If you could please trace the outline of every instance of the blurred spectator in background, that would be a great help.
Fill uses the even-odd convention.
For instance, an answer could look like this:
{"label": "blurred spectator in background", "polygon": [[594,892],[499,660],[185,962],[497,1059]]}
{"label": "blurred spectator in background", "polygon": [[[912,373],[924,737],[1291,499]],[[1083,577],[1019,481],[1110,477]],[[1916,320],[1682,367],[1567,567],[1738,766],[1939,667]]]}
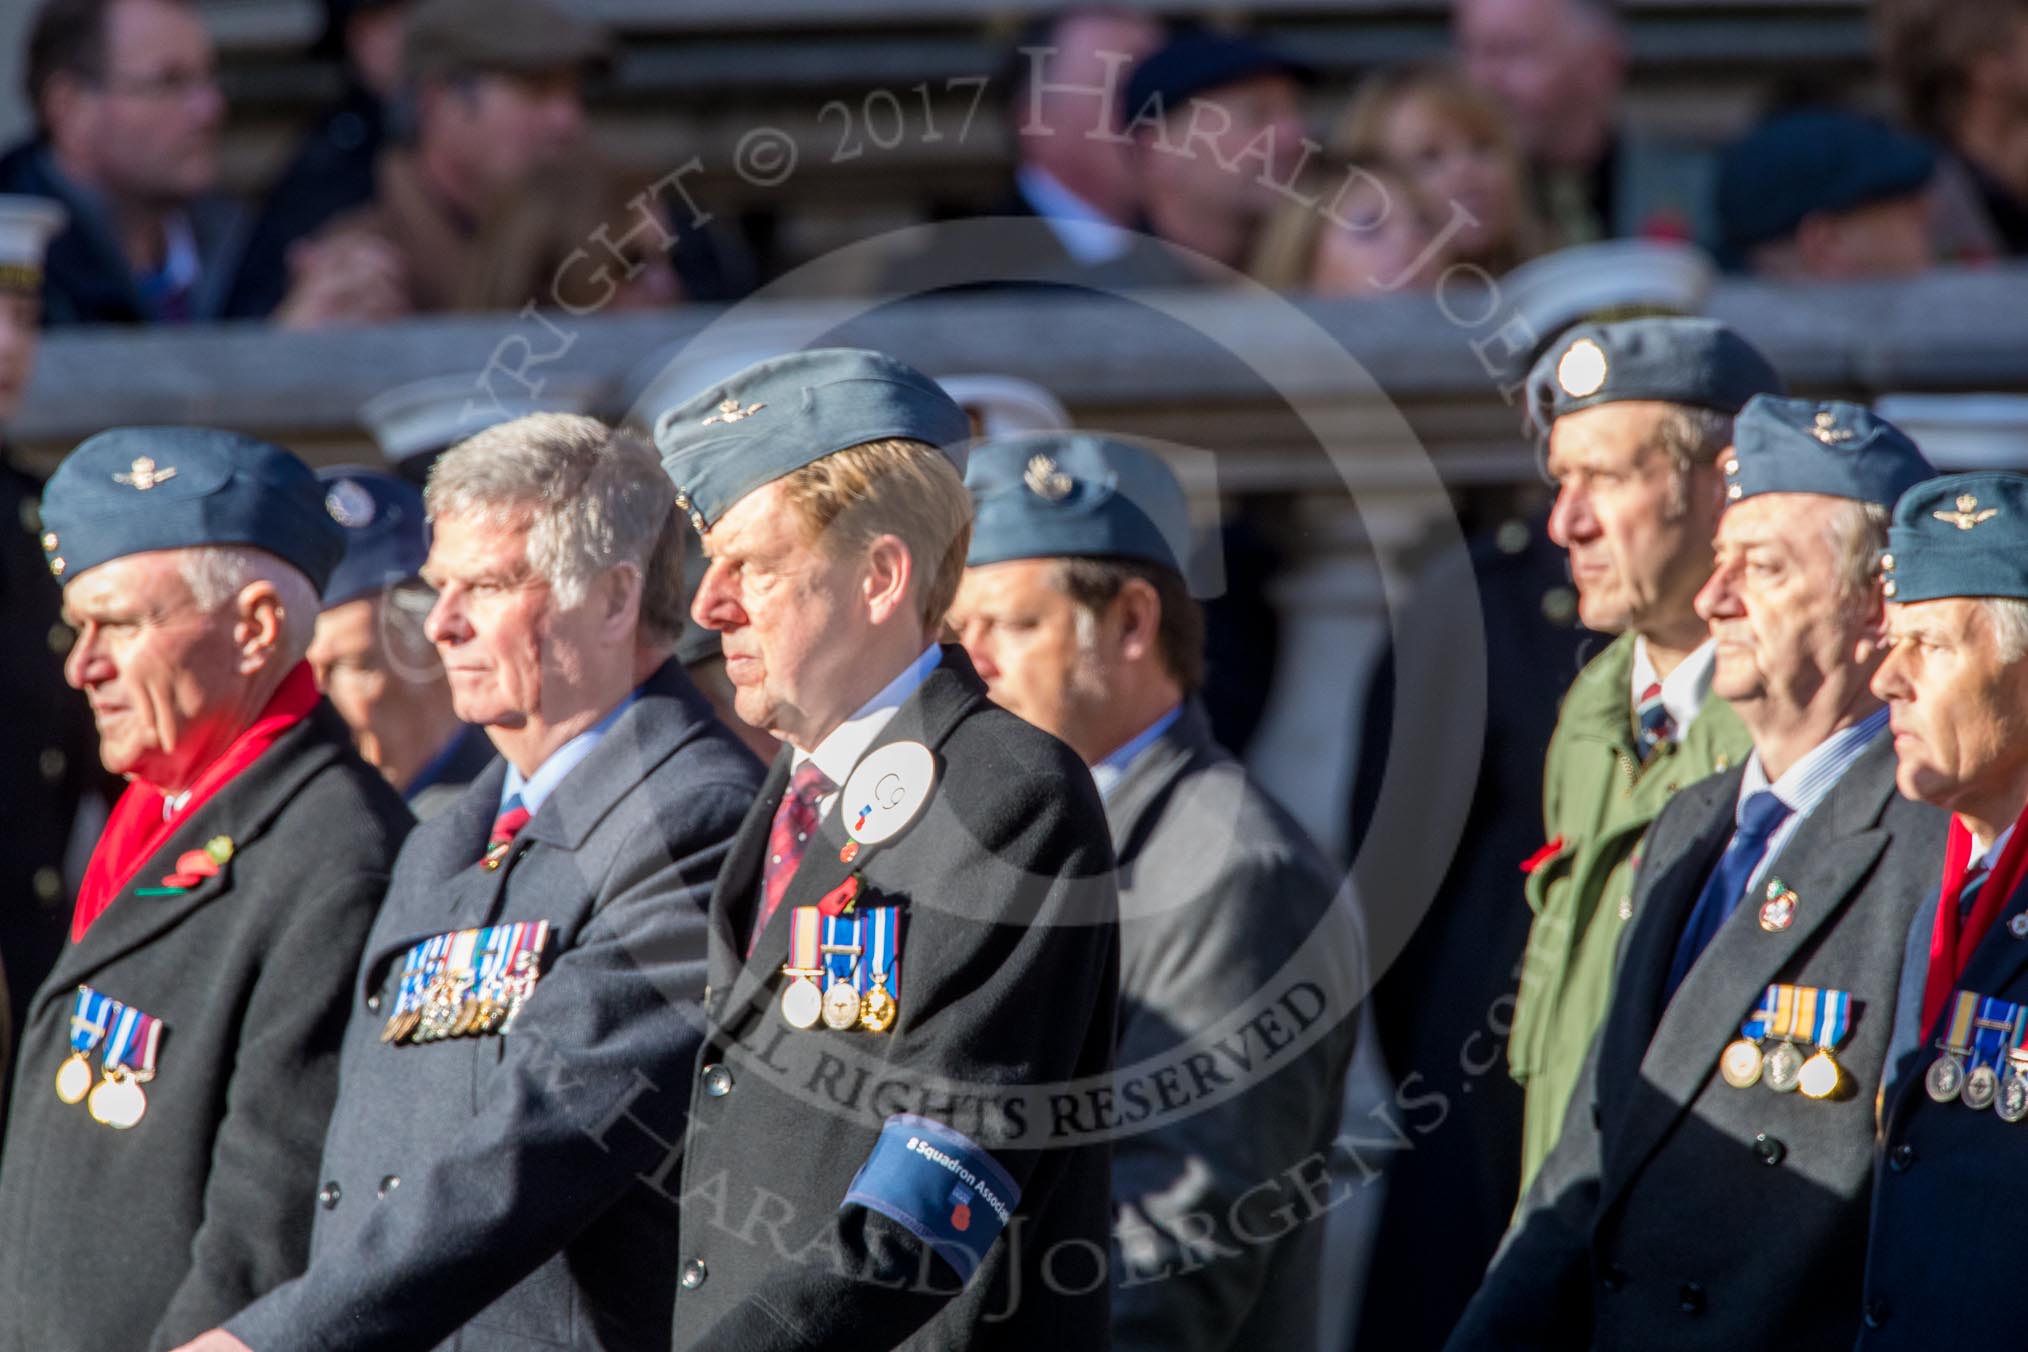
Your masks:
{"label": "blurred spectator in background", "polygon": [[1408,69],[1380,73],[1364,83],[1334,140],[1334,149],[1358,161],[1382,161],[1406,176],[1423,200],[1425,213],[1443,235],[1453,260],[1475,264],[1498,276],[1543,251],[1544,231],[1528,198],[1524,181],[1524,162],[1499,104],[1447,70]]}
{"label": "blurred spectator in background", "polygon": [[1874,0],[1883,61],[1915,126],[1946,150],[1946,175],[1968,180],[1968,195],[1993,248],[2012,256],[2028,255],[2028,0]]}
{"label": "blurred spectator in background", "polygon": [[1246,39],[1198,29],[1179,33],[1137,65],[1126,86],[1125,117],[1145,228],[1173,248],[1167,252],[1178,282],[1216,280],[1220,271],[1205,262],[1233,269],[1245,267],[1262,221],[1290,196],[1287,187],[1304,154],[1299,94],[1308,73],[1293,61]]}
{"label": "blurred spectator in background", "polygon": [[580,148],[587,119],[581,96],[581,79],[609,50],[604,31],[545,0],[424,0],[410,15],[403,56],[403,84],[415,118],[413,144],[392,144],[377,158],[374,202],[339,219],[292,253],[293,283],[275,317],[290,328],[381,320],[453,307],[471,246],[490,209],[517,204],[531,174]]}
{"label": "blurred spectator in background", "polygon": [[1456,0],[1453,10],[1454,39],[1465,76],[1506,108],[1516,138],[1536,169],[1532,185],[1555,244],[1573,244],[1601,238],[1640,236],[1687,239],[1707,237],[1711,162],[1707,154],[1632,134],[1621,121],[1621,101],[1629,63],[1628,46],[1613,0]]}
{"label": "blurred spectator in background", "polygon": [[1926,193],[1938,161],[1929,146],[1885,124],[1855,113],[1822,108],[1792,110],[1767,120],[1729,147],[1721,159],[1717,198],[1723,263],[1778,279],[1834,280],[1912,276],[1933,264]]}
{"label": "blurred spectator in background", "polygon": [[326,23],[315,54],[337,60],[344,89],[338,101],[314,124],[270,191],[250,235],[225,317],[263,317],[273,311],[288,290],[288,249],[341,213],[369,202],[374,194],[374,164],[387,138],[390,106],[399,94],[406,22],[413,0],[322,0]]}
{"label": "blurred spectator in background", "polygon": [[[653,173],[625,174],[594,158],[575,158],[533,169],[511,207],[493,210],[472,240],[450,308],[465,311],[517,310],[529,303],[573,313],[614,312],[667,307],[683,299],[683,288],[666,241],[677,237],[669,203],[644,192],[657,176]],[[613,245],[610,249],[595,242],[602,230]]]}
{"label": "blurred spectator in background", "polygon": [[232,283],[243,223],[236,207],[212,195],[218,172],[217,149],[226,106],[216,79],[215,53],[195,0],[46,0],[30,32],[25,92],[37,124],[32,138],[0,157],[0,192],[56,198],[69,211],[69,225],[50,245],[43,294],[43,323],[179,322],[217,317]]}
{"label": "blurred spectator in background", "polygon": [[1326,166],[1300,180],[1296,200],[1285,201],[1262,229],[1247,271],[1257,281],[1277,291],[1332,296],[1357,296],[1430,289],[1451,257],[1437,245],[1423,199],[1406,176],[1376,161]]}
{"label": "blurred spectator in background", "polygon": [[458,719],[439,654],[425,633],[425,621],[437,597],[419,577],[431,540],[422,491],[393,474],[351,465],[320,470],[327,513],[345,529],[345,554],[322,591],[322,607],[306,657],[321,691],[351,730],[355,747],[402,795],[416,818],[425,820],[450,806],[497,754],[482,730]]}

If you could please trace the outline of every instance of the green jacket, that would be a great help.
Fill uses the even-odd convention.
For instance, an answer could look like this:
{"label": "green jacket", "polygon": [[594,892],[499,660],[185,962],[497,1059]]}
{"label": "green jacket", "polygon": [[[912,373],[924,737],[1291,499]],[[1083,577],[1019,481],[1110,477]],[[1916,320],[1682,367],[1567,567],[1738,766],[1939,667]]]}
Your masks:
{"label": "green jacket", "polygon": [[1636,759],[1630,682],[1636,636],[1623,634],[1581,671],[1564,700],[1545,762],[1545,838],[1550,843],[1527,874],[1524,891],[1533,913],[1508,1051],[1511,1071],[1525,1090],[1522,1188],[1524,1192],[1556,1140],[1584,1059],[1610,999],[1620,934],[1630,916],[1635,854],[1648,827],[1677,789],[1727,767],[1748,753],[1751,739],[1729,704],[1709,697],[1679,744],[1659,746],[1644,766]]}

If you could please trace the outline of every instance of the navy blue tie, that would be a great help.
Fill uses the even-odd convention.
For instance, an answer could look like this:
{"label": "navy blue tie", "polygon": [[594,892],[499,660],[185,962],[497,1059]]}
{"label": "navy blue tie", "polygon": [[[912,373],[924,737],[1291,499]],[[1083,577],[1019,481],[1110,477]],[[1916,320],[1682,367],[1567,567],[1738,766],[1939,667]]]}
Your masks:
{"label": "navy blue tie", "polygon": [[1734,836],[1698,898],[1673,957],[1664,996],[1665,1003],[1675,993],[1688,971],[1741,901],[1748,882],[1766,852],[1769,841],[1793,810],[1771,791],[1764,790],[1751,795],[1742,806]]}

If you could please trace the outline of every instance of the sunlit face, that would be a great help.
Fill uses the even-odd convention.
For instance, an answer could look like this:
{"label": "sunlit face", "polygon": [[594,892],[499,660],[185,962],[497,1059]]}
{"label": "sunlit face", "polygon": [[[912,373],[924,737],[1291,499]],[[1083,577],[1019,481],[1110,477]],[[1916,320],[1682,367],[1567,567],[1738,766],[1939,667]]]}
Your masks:
{"label": "sunlit face", "polygon": [[106,14],[105,68],[95,79],[77,82],[73,98],[58,100],[55,133],[59,146],[80,157],[94,175],[115,191],[148,201],[175,204],[214,187],[217,176],[217,149],[226,105],[216,79],[216,54],[196,6],[164,0],[120,0]]}
{"label": "sunlit face", "polygon": [[947,620],[997,704],[1073,746],[1086,743],[1081,731],[1105,696],[1104,671],[1080,627],[1080,608],[1058,584],[1060,564],[1052,559],[1024,559],[968,568]]}
{"label": "sunlit face", "polygon": [[1816,494],[1770,493],[1743,499],[1724,512],[1715,540],[1715,567],[1696,599],[1696,613],[1708,623],[1717,648],[1711,692],[1733,703],[1773,700],[1792,708],[1806,705],[1833,674],[1858,662],[1878,621],[1878,585],[1856,597],[1830,526],[1833,514],[1847,506],[1845,500]]}
{"label": "sunlit face", "polygon": [[1686,614],[1710,567],[1710,541],[1722,500],[1716,468],[1697,464],[1684,473],[1654,437],[1670,406],[1646,401],[1621,401],[1578,410],[1556,419],[1550,432],[1547,468],[1558,489],[1548,526],[1551,538],[1568,552],[1583,625],[1601,633],[1644,632],[1668,627]]}
{"label": "sunlit face", "polygon": [[33,372],[37,349],[41,306],[38,296],[0,290],[0,425],[4,425],[18,408]]}
{"label": "sunlit face", "polygon": [[790,506],[780,480],[748,493],[701,536],[708,565],[693,602],[692,615],[699,625],[720,632],[726,675],[735,688],[735,710],[744,722],[808,750],[852,711],[838,692],[859,686],[857,669],[872,625],[865,602],[868,581],[862,557],[836,557],[808,532],[800,515]]}
{"label": "sunlit face", "polygon": [[107,561],[77,575],[63,587],[64,619],[77,635],[64,667],[67,682],[86,694],[99,733],[101,761],[108,771],[164,786],[186,785],[218,747],[219,729],[237,715],[235,697],[243,685],[234,638],[236,611],[230,606],[209,615],[199,609],[182,575],[176,551],[151,551]]}
{"label": "sunlit face", "polygon": [[1468,259],[1511,247],[1520,207],[1520,187],[1500,146],[1425,96],[1411,96],[1400,101],[1386,118],[1382,131],[1382,151],[1388,161],[1409,175],[1432,215],[1445,221],[1467,221],[1451,235],[1457,252]]}
{"label": "sunlit face", "polygon": [[1897,786],[1904,795],[1954,810],[1967,800],[1984,800],[2020,781],[2028,767],[2028,660],[2003,660],[1995,629],[1982,601],[1970,598],[1947,598],[1886,606],[1888,649],[1871,685],[1875,694],[1889,704],[1897,763]]}
{"label": "sunlit face", "polygon": [[527,523],[507,524],[479,514],[437,518],[423,577],[439,595],[424,628],[441,657],[457,715],[466,723],[514,729],[545,713],[546,686],[556,675],[574,676],[581,665],[577,637],[556,605],[553,590],[527,560]]}

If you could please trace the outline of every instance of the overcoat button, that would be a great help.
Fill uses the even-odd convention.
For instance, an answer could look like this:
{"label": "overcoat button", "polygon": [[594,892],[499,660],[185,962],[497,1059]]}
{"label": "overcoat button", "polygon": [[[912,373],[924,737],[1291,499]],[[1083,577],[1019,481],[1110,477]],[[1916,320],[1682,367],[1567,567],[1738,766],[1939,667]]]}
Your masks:
{"label": "overcoat button", "polygon": [[1897,1173],[1906,1173],[1916,1161],[1916,1152],[1911,1144],[1904,1142],[1895,1147],[1890,1154],[1889,1163],[1891,1170]]}
{"label": "overcoat button", "polygon": [[687,1290],[695,1290],[703,1284],[707,1275],[706,1265],[700,1260],[692,1259],[684,1264],[679,1277],[681,1286]]}
{"label": "overcoat button", "polygon": [[365,1002],[367,1009],[371,1012],[377,1012],[381,1005],[381,995],[377,992],[368,996]]}
{"label": "overcoat button", "polygon": [[333,1210],[339,1203],[342,1197],[342,1189],[336,1181],[327,1181],[320,1189],[317,1195],[318,1202],[325,1210]]}
{"label": "overcoat button", "polygon": [[1782,1163],[1786,1156],[1786,1146],[1782,1141],[1762,1132],[1755,1137],[1755,1153],[1765,1165],[1776,1166]]}
{"label": "overcoat button", "polygon": [[1679,1306],[1683,1313],[1692,1316],[1701,1315],[1704,1311],[1706,1302],[1704,1289],[1699,1283],[1684,1283],[1679,1292]]}
{"label": "overcoat button", "polygon": [[1616,1293],[1622,1290],[1626,1285],[1627,1277],[1624,1271],[1616,1265],[1608,1264],[1603,1269],[1600,1276],[1601,1284],[1607,1292]]}
{"label": "overcoat button", "polygon": [[733,1088],[734,1080],[728,1068],[721,1064],[714,1063],[706,1066],[702,1072],[702,1079],[707,1095],[714,1097],[723,1097],[729,1094]]}
{"label": "overcoat button", "polygon": [[1875,1300],[1867,1304],[1864,1310],[1864,1324],[1870,1329],[1878,1329],[1884,1326],[1891,1316],[1891,1307],[1883,1300]]}
{"label": "overcoat button", "polygon": [[377,1191],[379,1197],[385,1198],[400,1186],[401,1180],[398,1175],[389,1174],[380,1181]]}

